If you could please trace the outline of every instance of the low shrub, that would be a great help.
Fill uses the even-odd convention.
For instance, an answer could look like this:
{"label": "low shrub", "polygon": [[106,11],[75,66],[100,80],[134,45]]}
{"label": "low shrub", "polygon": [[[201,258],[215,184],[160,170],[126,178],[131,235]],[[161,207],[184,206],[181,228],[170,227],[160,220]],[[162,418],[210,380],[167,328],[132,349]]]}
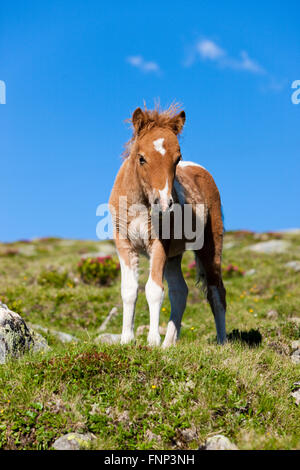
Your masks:
{"label": "low shrub", "polygon": [[230,264],[226,266],[223,266],[222,269],[223,278],[226,279],[227,279],[235,277],[241,277],[245,275],[245,272],[237,266],[235,265]]}
{"label": "low shrub", "polygon": [[78,270],[80,274],[81,278],[85,283],[97,285],[110,285],[117,276],[119,272],[120,268],[119,263],[114,260],[111,256],[103,256],[105,257],[90,258],[86,258],[81,260],[78,265]]}
{"label": "low shrub", "polygon": [[43,285],[52,286],[57,288],[61,288],[65,286],[68,280],[68,274],[66,271],[60,272],[54,269],[50,269],[52,270],[45,270],[41,272],[38,278],[38,284]]}

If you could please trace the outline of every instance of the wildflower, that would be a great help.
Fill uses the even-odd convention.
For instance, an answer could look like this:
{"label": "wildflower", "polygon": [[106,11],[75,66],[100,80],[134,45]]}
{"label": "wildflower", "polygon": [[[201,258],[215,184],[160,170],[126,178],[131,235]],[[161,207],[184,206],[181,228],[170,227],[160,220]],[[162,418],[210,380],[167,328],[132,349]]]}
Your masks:
{"label": "wildflower", "polygon": [[249,313],[253,313],[254,310],[251,308],[249,309]]}
{"label": "wildflower", "polygon": [[158,387],[156,385],[152,385],[151,387],[152,389],[156,389]]}
{"label": "wildflower", "polygon": [[193,327],[189,328],[193,331],[195,328]]}
{"label": "wildflower", "polygon": [[167,309],[163,307],[162,310],[162,312],[165,312],[166,310]]}

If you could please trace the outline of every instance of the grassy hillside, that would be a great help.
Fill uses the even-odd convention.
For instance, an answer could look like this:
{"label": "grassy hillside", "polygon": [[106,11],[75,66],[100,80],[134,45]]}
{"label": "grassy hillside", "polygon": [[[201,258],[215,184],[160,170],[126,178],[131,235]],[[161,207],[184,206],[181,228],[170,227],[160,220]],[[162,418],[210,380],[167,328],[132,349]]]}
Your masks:
{"label": "grassy hillside", "polygon": [[[300,273],[285,265],[290,261],[300,260],[300,235],[256,234],[236,231],[225,235],[224,265],[228,307],[227,324],[230,340],[223,348],[216,344],[213,316],[199,288],[195,286],[194,271],[187,266],[194,260],[191,252],[185,254],[183,265],[190,291],[183,323],[181,339],[177,346],[166,351],[146,346],[146,332],[138,337],[135,345],[125,346],[94,343],[100,325],[114,306],[119,312],[108,325],[107,332],[120,333],[122,314],[119,276],[110,287],[98,287],[84,283],[79,277],[77,266],[83,254],[98,252],[110,253],[112,248],[109,242],[100,242],[45,239],[0,245],[0,300],[30,323],[72,334],[80,340],[64,344],[50,332],[45,334],[51,349],[0,365],[0,449],[50,449],[55,439],[71,431],[94,433],[96,437],[92,445],[98,449],[196,449],[210,436],[220,433],[228,437],[241,449],[300,449],[300,410],[291,394],[300,380],[299,366],[291,360],[292,342],[300,339]],[[141,258],[140,289],[136,312],[136,327],[148,324],[148,310],[144,290],[147,277],[148,261]],[[249,245],[272,239],[287,241],[287,249],[285,253],[263,254],[246,250]],[[170,311],[166,287],[160,325],[166,326]],[[230,264],[238,267],[241,272],[231,268]]]}

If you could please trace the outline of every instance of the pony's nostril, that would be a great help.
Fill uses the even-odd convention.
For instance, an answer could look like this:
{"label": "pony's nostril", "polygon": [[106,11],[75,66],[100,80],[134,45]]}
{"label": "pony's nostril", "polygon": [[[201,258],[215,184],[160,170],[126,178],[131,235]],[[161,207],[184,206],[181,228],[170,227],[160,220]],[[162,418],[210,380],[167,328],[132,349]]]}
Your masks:
{"label": "pony's nostril", "polygon": [[170,209],[173,205],[173,201],[172,197],[169,201],[169,207]]}
{"label": "pony's nostril", "polygon": [[159,198],[155,198],[154,203],[155,204],[159,204]]}

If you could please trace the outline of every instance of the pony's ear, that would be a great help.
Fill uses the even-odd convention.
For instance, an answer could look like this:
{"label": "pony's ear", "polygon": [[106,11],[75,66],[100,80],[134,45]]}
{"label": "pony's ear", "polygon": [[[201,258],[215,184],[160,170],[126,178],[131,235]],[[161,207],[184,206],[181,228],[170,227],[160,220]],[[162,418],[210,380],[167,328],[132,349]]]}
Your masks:
{"label": "pony's ear", "polygon": [[172,128],[176,135],[181,133],[182,130],[185,123],[186,118],[185,111],[181,111],[171,119],[171,124]]}
{"label": "pony's ear", "polygon": [[145,120],[145,115],[142,110],[142,109],[138,107],[134,112],[132,116],[132,123],[137,134],[138,134],[143,127],[144,127],[146,119]]}

